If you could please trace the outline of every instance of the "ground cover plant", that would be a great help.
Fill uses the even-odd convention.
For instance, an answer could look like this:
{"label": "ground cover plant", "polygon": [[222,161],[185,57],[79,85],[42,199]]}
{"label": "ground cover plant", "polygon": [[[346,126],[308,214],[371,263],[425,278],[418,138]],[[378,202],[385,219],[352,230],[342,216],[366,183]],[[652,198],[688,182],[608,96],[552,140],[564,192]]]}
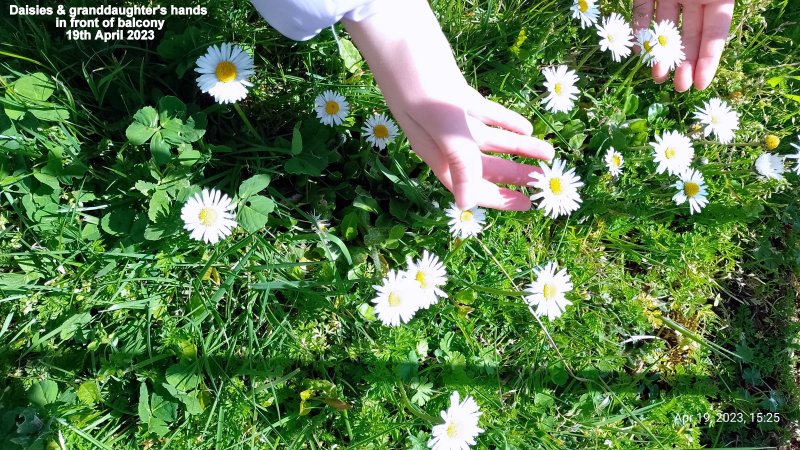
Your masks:
{"label": "ground cover plant", "polygon": [[[581,204],[517,212],[451,210],[452,198],[397,130],[368,69],[340,25],[307,42],[291,42],[269,27],[246,0],[171,3],[208,8],[205,17],[171,17],[153,41],[71,41],[46,17],[0,16],[0,427],[0,449],[426,448],[454,422],[475,435],[475,448],[794,448],[800,440],[797,369],[800,246],[799,161],[784,157],[798,153],[800,88],[798,7],[793,1],[738,1],[731,34],[717,78],[708,90],[683,93],[652,82],[645,58],[601,49],[597,30],[572,17],[572,1],[433,1],[433,6],[466,78],[479,92],[532,120],[535,135],[551,142]],[[197,60],[227,42],[238,46],[253,61],[246,94],[214,91],[198,81]],[[674,131],[692,140],[694,174],[671,174],[652,155]],[[695,113],[718,98],[739,114],[734,137],[706,134]],[[574,105],[555,112],[547,108],[548,78],[562,66],[576,73]],[[388,320],[386,305],[416,286],[413,275],[425,267],[433,274],[425,302]],[[602,16],[631,17],[630,3],[598,1]],[[526,193],[535,196],[552,184],[533,180]]]}

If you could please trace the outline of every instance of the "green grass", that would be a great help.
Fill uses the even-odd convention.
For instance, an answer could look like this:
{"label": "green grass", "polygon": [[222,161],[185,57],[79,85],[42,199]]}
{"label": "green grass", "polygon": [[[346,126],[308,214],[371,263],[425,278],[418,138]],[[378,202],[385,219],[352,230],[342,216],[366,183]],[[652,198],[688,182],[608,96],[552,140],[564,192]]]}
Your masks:
{"label": "green grass", "polygon": [[[675,93],[669,85],[655,85],[637,58],[618,64],[596,49],[596,35],[568,18],[569,1],[436,1],[434,7],[468,81],[482,93],[530,118],[538,135],[551,141],[585,182],[582,208],[568,218],[550,220],[538,212],[488,212],[488,229],[477,239],[454,242],[439,208],[453,199],[401,138],[385,152],[366,148],[358,130],[369,113],[387,110],[365,64],[349,70],[329,29],[307,43],[290,42],[264,23],[247,1],[207,2],[209,16],[190,19],[171,17],[156,42],[69,42],[42,17],[2,17],[0,29],[0,303],[0,448],[56,448],[60,432],[71,449],[424,448],[432,426],[454,390],[474,397],[483,411],[478,448],[527,449],[632,448],[795,448],[800,415],[796,377],[800,280],[800,178],[787,173],[787,183],[763,182],[752,168],[768,132],[783,139],[776,153],[788,154],[798,133],[800,17],[791,1],[738,1],[732,36],[715,82],[706,92]],[[715,95],[728,100],[742,116],[735,144],[696,143],[698,165],[709,185],[711,203],[698,215],[672,203],[671,179],[655,174],[648,143],[665,130],[691,131],[693,109]],[[260,174],[271,176],[263,195],[276,203],[265,226],[250,234],[242,228],[216,247],[197,244],[182,230],[178,210],[198,187],[216,187],[233,196],[243,181]],[[425,248],[441,256],[449,269],[448,297],[399,328],[383,327],[366,308],[387,269],[399,268]],[[240,106],[252,129],[233,107],[218,106],[195,86],[193,66],[210,44],[234,41],[253,51],[257,68],[253,89]],[[149,106],[188,122],[203,134],[180,148],[183,159],[157,164],[148,145],[131,144],[125,134],[138,110]],[[536,320],[522,300],[522,289],[532,281],[531,268],[551,260],[568,269],[576,288],[568,295],[573,304],[557,321]],[[540,108],[542,66],[562,62],[579,71],[581,106],[569,114],[549,114]],[[334,129],[318,125],[311,110],[314,97],[324,89],[339,89],[353,105],[347,125]],[[17,79],[40,72],[54,93],[39,101],[20,94]],[[605,173],[602,157],[610,143],[625,155],[624,175],[616,182]],[[629,2],[603,1],[602,9],[630,15]],[[287,165],[302,138],[299,158],[319,169]],[[315,214],[331,223],[325,233],[315,228]],[[780,414],[779,423],[757,422],[769,414]]]}

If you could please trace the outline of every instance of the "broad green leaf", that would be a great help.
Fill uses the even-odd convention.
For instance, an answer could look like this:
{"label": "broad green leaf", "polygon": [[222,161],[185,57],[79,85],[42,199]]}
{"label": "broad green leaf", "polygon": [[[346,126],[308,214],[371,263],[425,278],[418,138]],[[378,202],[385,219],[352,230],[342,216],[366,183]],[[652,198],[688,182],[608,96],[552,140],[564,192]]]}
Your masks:
{"label": "broad green leaf", "polygon": [[169,209],[171,202],[171,200],[164,190],[157,189],[153,194],[149,201],[148,216],[151,222],[156,222],[160,216],[169,214]]}
{"label": "broad green leaf", "polygon": [[191,366],[180,364],[176,364],[169,367],[166,372],[166,379],[168,384],[176,388],[176,389],[185,393],[194,389],[199,385],[200,377],[196,374]]}
{"label": "broad green leaf", "polygon": [[150,142],[150,148],[154,161],[159,165],[164,165],[171,159],[170,146],[163,138],[162,133],[158,132],[153,135],[153,136]]}
{"label": "broad green leaf", "polygon": [[635,114],[638,109],[639,103],[639,97],[635,94],[631,94],[627,96],[623,109],[626,116],[631,116]]}
{"label": "broad green leaf", "polygon": [[20,96],[36,101],[43,102],[49,99],[55,90],[55,86],[52,80],[46,75],[40,72],[20,77],[13,85],[14,92]]}
{"label": "broad green leaf", "polygon": [[162,397],[155,392],[151,395],[150,410],[152,417],[160,419],[166,422],[174,422],[177,418],[177,403],[171,401]]}
{"label": "broad green leaf", "polygon": [[363,60],[361,54],[352,42],[341,37],[338,42],[339,53],[345,67],[349,72],[354,73],[358,72]]}
{"label": "broad green leaf", "polygon": [[69,118],[69,111],[54,104],[46,104],[39,106],[29,108],[29,112],[42,121],[55,122],[61,122]]}
{"label": "broad green leaf", "polygon": [[71,339],[78,330],[85,325],[91,322],[91,314],[87,312],[76,314],[70,317],[62,324],[62,328],[59,335],[60,339],[64,340]]}
{"label": "broad green leaf", "polygon": [[149,182],[143,180],[139,180],[135,183],[134,187],[140,192],[144,195],[149,195],[150,191],[156,188],[157,185],[155,183]]}
{"label": "broad green leaf", "polygon": [[76,393],[79,400],[84,404],[91,405],[102,401],[100,390],[95,380],[87,380],[81,384],[78,388]]}
{"label": "broad green leaf", "polygon": [[120,236],[129,233],[133,227],[134,217],[135,213],[131,209],[125,208],[116,208],[105,214],[101,220],[101,227],[105,232],[114,236]]}
{"label": "broad green leaf", "polygon": [[268,186],[271,180],[270,176],[265,174],[258,174],[244,181],[240,186],[238,192],[240,199],[245,199],[251,196],[258,194]]}
{"label": "broad green leaf", "polygon": [[287,173],[298,175],[320,176],[323,170],[328,164],[327,160],[312,157],[312,156],[299,155],[288,160],[285,164],[284,168]]}
{"label": "broad green leaf", "polygon": [[256,232],[265,226],[268,220],[268,216],[274,209],[275,205],[274,201],[266,197],[258,195],[254,195],[247,198],[248,199],[239,205],[239,209],[238,221],[243,228],[249,232]]}
{"label": "broad green leaf", "polygon": [[51,380],[41,380],[30,387],[27,393],[27,397],[30,402],[35,405],[41,407],[54,403],[58,399],[59,391],[58,386],[56,382]]}
{"label": "broad green leaf", "polygon": [[154,129],[158,127],[158,112],[152,107],[148,106],[141,109],[134,114],[133,118],[134,122],[142,124],[146,127]]}
{"label": "broad green leaf", "polygon": [[353,201],[353,206],[368,212],[379,213],[380,209],[377,202],[374,198],[364,195],[360,195]]}
{"label": "broad green leaf", "polygon": [[657,119],[665,116],[667,111],[666,107],[660,103],[654,103],[648,108],[647,121],[651,123],[655,122]]}
{"label": "broad green leaf", "polygon": [[140,385],[139,396],[138,409],[138,413],[140,420],[144,423],[150,423],[151,417],[149,402],[149,395],[146,383],[142,382]]}
{"label": "broad green leaf", "polygon": [[153,135],[157,130],[153,128],[148,127],[137,122],[133,122],[126,130],[126,136],[131,143],[135,145],[141,145],[147,142]]}
{"label": "broad green leaf", "polygon": [[159,116],[162,124],[168,120],[168,119],[175,118],[183,119],[186,114],[186,105],[181,100],[174,96],[165,96],[160,99],[158,104]]}
{"label": "broad green leaf", "polygon": [[294,126],[291,145],[291,155],[298,155],[302,152],[303,146],[302,136],[300,131],[300,127],[303,122],[297,122],[295,126]]}

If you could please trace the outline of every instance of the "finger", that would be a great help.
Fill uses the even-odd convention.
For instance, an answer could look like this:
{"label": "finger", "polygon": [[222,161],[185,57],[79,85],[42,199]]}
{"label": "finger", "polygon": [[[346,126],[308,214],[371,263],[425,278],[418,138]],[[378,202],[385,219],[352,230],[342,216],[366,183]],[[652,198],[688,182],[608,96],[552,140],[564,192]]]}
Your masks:
{"label": "finger", "polygon": [[703,25],[703,6],[694,2],[687,2],[683,4],[682,13],[682,25],[681,33],[686,59],[676,68],[673,81],[675,89],[680,92],[684,92],[692,86],[694,71],[698,57]]}
{"label": "finger", "polygon": [[446,160],[452,183],[451,191],[454,195],[457,206],[462,209],[468,209],[477,205],[479,194],[479,182],[483,179],[481,153],[474,140],[467,121],[468,117],[466,112],[458,108],[443,104],[430,104],[420,108],[421,114],[412,119],[423,129],[427,131]]}
{"label": "finger", "polygon": [[482,126],[473,128],[476,140],[480,149],[486,151],[503,153],[549,161],[554,157],[554,147],[549,143],[539,139],[496,128]]}
{"label": "finger", "polygon": [[529,120],[517,113],[495,102],[488,100],[475,91],[475,93],[479,98],[469,110],[469,114],[488,125],[498,127],[524,135],[529,136],[533,133],[533,127]]}
{"label": "finger", "polygon": [[726,0],[718,3],[707,4],[704,8],[703,31],[694,76],[694,88],[701,90],[706,88],[711,82],[717,70],[730,28],[734,6],[733,0]]}
{"label": "finger", "polygon": [[[656,7],[656,21],[659,22],[666,20],[670,20],[677,25],[680,10],[679,9],[679,5],[676,0],[660,0]],[[669,65],[658,63],[652,67],[652,75],[656,83],[662,83],[667,80],[669,73]]]}
{"label": "finger", "polygon": [[650,28],[650,23],[653,17],[655,0],[634,0],[633,11],[633,29],[634,33],[642,29]]}
{"label": "finger", "polygon": [[483,174],[485,179],[493,183],[514,185],[519,186],[525,186],[532,181],[530,174],[533,172],[541,173],[541,169],[532,165],[520,163],[494,156],[488,155],[482,155],[483,167]]}
{"label": "finger", "polygon": [[502,188],[486,180],[482,180],[479,184],[481,194],[478,203],[479,206],[501,210],[525,211],[530,209],[531,205],[531,200],[528,196],[520,192],[505,188]]}

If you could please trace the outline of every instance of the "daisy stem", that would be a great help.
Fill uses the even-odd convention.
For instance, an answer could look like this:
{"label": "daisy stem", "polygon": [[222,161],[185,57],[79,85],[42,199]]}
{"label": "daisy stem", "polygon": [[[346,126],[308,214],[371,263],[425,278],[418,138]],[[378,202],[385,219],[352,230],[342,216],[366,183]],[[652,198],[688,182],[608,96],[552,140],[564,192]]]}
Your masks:
{"label": "daisy stem", "polygon": [[616,80],[619,74],[629,66],[631,62],[635,60],[639,63],[635,70],[629,72],[629,79],[636,73],[641,65],[641,58],[627,58],[625,62],[620,67],[606,82],[602,88],[599,92],[605,92],[610,85],[612,81]]}
{"label": "daisy stem", "polygon": [[258,139],[264,144],[264,141],[260,134],[256,131],[254,127],[242,110],[238,102],[234,103],[234,107],[237,112],[243,121],[250,132]]}
{"label": "daisy stem", "polygon": [[398,386],[403,400],[404,405],[410,410],[412,414],[421,419],[433,424],[437,424],[443,422],[438,418],[430,415],[420,410],[410,403],[404,387],[402,383],[396,383],[396,386]]}
{"label": "daisy stem", "polygon": [[513,287],[514,283],[513,280],[502,265],[495,257],[485,244],[480,240],[476,239],[484,250],[491,258],[494,262],[500,269],[512,285]]}

